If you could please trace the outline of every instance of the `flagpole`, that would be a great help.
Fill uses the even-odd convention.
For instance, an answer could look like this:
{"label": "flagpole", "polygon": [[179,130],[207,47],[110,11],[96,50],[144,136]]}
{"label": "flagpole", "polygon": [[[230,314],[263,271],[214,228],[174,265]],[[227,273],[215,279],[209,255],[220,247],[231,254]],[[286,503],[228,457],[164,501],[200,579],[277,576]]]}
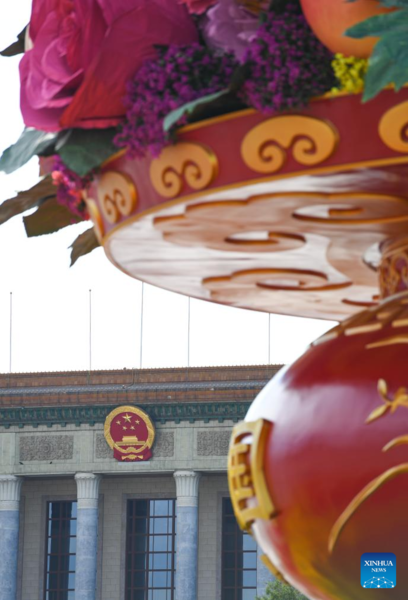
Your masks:
{"label": "flagpole", "polygon": [[12,322],[13,294],[14,293],[10,292],[10,299],[9,314],[10,318],[9,333],[9,373],[11,373],[12,369]]}
{"label": "flagpole", "polygon": [[91,372],[92,368],[92,291],[93,290],[89,289],[89,372]]}
{"label": "flagpole", "polygon": [[190,364],[190,302],[191,298],[189,296],[188,299],[188,325],[187,344],[187,365],[189,368]]}
{"label": "flagpole", "polygon": [[144,282],[142,282],[141,299],[141,311],[140,332],[140,352],[139,369],[142,369],[143,351],[143,325],[144,303]]}

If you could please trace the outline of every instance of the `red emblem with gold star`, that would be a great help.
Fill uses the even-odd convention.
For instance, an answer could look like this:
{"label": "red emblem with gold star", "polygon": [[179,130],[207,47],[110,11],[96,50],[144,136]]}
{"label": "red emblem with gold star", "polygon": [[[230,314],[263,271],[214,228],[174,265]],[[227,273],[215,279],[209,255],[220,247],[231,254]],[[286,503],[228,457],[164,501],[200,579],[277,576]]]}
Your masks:
{"label": "red emblem with gold star", "polygon": [[152,422],[147,414],[139,408],[132,406],[123,406],[115,409],[106,417],[104,431],[105,438],[108,444],[114,451],[114,458],[119,461],[145,461],[150,459],[152,455],[151,448],[153,444],[155,436],[155,430]]}

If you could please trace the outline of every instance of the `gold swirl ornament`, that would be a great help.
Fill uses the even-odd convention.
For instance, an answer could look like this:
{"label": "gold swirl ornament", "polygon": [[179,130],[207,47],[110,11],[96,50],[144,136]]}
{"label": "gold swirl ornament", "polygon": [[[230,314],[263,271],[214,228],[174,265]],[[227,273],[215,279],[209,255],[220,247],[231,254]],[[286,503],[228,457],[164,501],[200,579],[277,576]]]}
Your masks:
{"label": "gold swirl ornament", "polygon": [[249,531],[253,522],[257,519],[269,519],[277,516],[277,512],[270,497],[264,473],[264,459],[267,440],[273,424],[265,420],[260,419],[254,422],[242,422],[235,427],[232,434],[228,458],[228,478],[230,495],[236,518],[241,529]]}
{"label": "gold swirl ornament", "polygon": [[114,224],[119,220],[120,216],[125,217],[129,216],[137,206],[137,192],[136,187],[132,179],[126,174],[115,171],[108,171],[103,173],[99,181],[97,190],[99,203],[103,214],[105,218],[109,223]]}
{"label": "gold swirl ornament", "polygon": [[241,147],[241,155],[246,165],[254,171],[261,173],[274,173],[282,169],[287,159],[287,150],[292,149],[292,156],[299,164],[307,166],[314,166],[329,158],[334,152],[338,144],[339,137],[336,129],[333,124],[316,118],[299,115],[285,115],[271,118],[254,127],[244,138]]}
{"label": "gold swirl ornament", "polygon": [[397,152],[404,153],[408,153],[408,100],[387,111],[380,120],[378,132],[381,139],[387,147]]}
{"label": "gold swirl ornament", "polygon": [[173,198],[180,194],[185,184],[194,190],[198,191],[204,189],[210,185],[218,174],[218,159],[212,150],[207,146],[200,144],[184,142],[180,142],[173,146],[169,146],[163,150],[158,158],[152,160],[150,167],[150,177],[152,185],[158,194],[166,198]]}

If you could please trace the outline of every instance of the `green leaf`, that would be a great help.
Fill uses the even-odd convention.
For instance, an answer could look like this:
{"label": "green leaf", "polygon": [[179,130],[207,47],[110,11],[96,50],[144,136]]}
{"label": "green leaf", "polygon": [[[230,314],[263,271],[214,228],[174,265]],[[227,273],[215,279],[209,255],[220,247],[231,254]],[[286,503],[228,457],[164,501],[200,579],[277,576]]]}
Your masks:
{"label": "green leaf", "polygon": [[113,144],[113,139],[117,132],[116,128],[110,128],[106,129],[74,129],[62,132],[59,137],[56,146],[56,150],[67,167],[82,177],[86,175],[91,170],[99,166],[114,154],[118,152],[118,147]]}
{"label": "green leaf", "polygon": [[56,136],[54,133],[40,131],[30,128],[26,128],[22,133],[17,142],[4,151],[0,159],[0,171],[10,174],[24,165],[35,155],[42,155],[53,149]]}
{"label": "green leaf", "polygon": [[35,213],[23,218],[26,231],[28,237],[33,237],[53,233],[67,226],[80,222],[82,219],[76,216],[67,208],[57,202],[56,198],[50,198],[43,202],[39,207]]}
{"label": "green leaf", "polygon": [[365,102],[376,96],[383,88],[390,84],[394,84],[397,91],[408,81],[408,30],[403,33],[396,33],[390,34],[382,38],[376,45],[369,62],[369,68],[366,76],[363,100]]}
{"label": "green leaf", "polygon": [[96,236],[95,231],[93,227],[90,228],[78,236],[70,247],[72,248],[71,255],[71,265],[72,267],[79,258],[88,254],[100,246],[99,242]]}
{"label": "green leaf", "polygon": [[218,99],[228,93],[228,90],[223,90],[197,99],[185,104],[169,113],[165,118],[163,122],[163,127],[165,131],[169,131],[172,127],[176,125],[183,116],[191,114],[198,106],[204,105],[212,102],[213,100]]}
{"label": "green leaf", "polygon": [[17,35],[17,41],[14,42],[9,46],[0,52],[0,56],[9,57],[15,56],[19,54],[24,53],[25,49],[25,37],[27,26]]}
{"label": "green leaf", "polygon": [[54,197],[56,192],[56,188],[52,182],[51,176],[47,176],[29,190],[19,192],[17,196],[7,200],[0,205],[0,225],[11,218],[28,210],[38,205],[47,198]]}
{"label": "green leaf", "polygon": [[369,60],[369,66],[365,81],[363,100],[365,102],[375,97],[386,86],[393,84],[397,91],[408,82],[408,0],[382,0],[381,5],[391,8],[393,7],[401,9],[385,14],[377,15],[357,24],[346,31],[346,35],[358,39],[368,36],[380,38],[374,48],[372,55]]}
{"label": "green leaf", "polygon": [[408,8],[408,0],[380,0],[381,5],[385,7],[392,8],[396,7],[397,8]]}
{"label": "green leaf", "polygon": [[345,33],[348,37],[359,39],[369,36],[374,37],[379,37],[389,34],[391,30],[394,32],[407,30],[406,16],[401,15],[406,11],[397,11],[395,12],[374,16],[347,29]]}

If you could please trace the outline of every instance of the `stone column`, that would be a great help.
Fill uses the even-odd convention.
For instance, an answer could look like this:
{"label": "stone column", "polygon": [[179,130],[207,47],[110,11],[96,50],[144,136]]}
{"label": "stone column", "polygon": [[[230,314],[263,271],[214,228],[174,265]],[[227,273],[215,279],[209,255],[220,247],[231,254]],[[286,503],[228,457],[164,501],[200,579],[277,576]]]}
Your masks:
{"label": "stone column", "polygon": [[99,484],[101,477],[92,473],[77,473],[75,477],[77,488],[77,541],[76,564],[75,593],[75,600],[95,600],[96,589],[97,559],[98,515]]}
{"label": "stone column", "polygon": [[175,597],[179,600],[197,600],[197,585],[198,539],[198,493],[200,474],[193,471],[175,471],[174,476],[176,483],[177,494],[176,511],[176,566],[175,589]]}
{"label": "stone column", "polygon": [[263,554],[262,550],[258,545],[257,554],[257,594],[260,598],[265,594],[266,590],[267,584],[272,582],[276,578],[269,570],[261,559],[262,554]]}
{"label": "stone column", "polygon": [[0,600],[16,600],[17,588],[17,578],[19,535],[19,520],[20,494],[22,482],[22,478],[12,475],[1,475],[0,478]]}

